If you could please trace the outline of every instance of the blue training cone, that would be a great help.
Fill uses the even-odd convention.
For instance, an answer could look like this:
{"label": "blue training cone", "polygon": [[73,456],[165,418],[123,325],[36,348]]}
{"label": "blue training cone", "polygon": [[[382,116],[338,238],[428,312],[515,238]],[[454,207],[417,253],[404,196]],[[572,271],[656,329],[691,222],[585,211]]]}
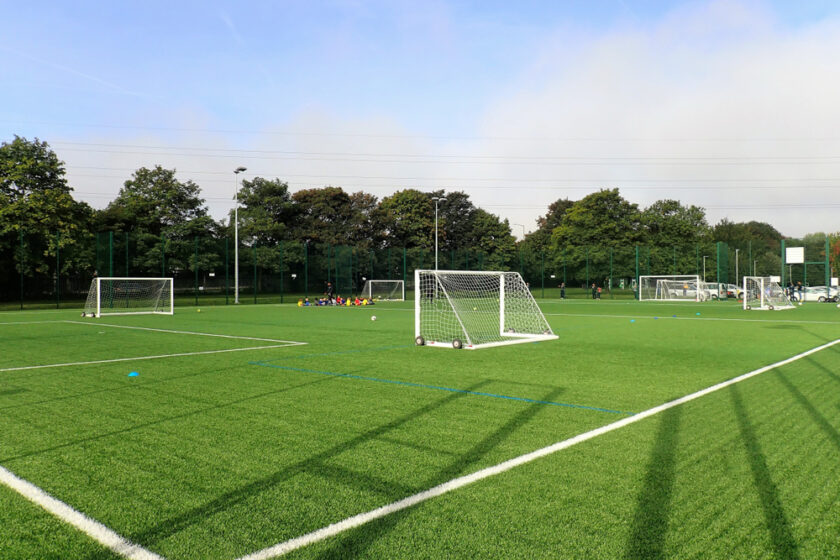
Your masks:
{"label": "blue training cone", "polygon": [[134,371],[133,371],[128,374],[128,377],[136,377],[140,374],[138,372]]}

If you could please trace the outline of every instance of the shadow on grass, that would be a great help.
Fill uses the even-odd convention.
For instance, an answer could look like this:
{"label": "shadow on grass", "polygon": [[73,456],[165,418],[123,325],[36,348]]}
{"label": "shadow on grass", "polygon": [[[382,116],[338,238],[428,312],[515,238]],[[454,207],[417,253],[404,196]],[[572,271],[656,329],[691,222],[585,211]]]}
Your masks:
{"label": "shadow on grass", "polygon": [[682,407],[673,407],[663,413],[656,439],[649,461],[643,487],[638,498],[631,533],[625,548],[624,559],[659,559],[666,558],[664,547],[667,534],[671,500],[676,472],[676,452]]}
{"label": "shadow on grass", "polygon": [[[838,449],[840,449],[840,433],[813,405],[803,393],[780,371],[776,370],[775,375],[814,421]],[[815,367],[828,373],[836,378],[836,376],[821,365],[815,362],[811,357],[805,359]]]}
{"label": "shadow on grass", "polygon": [[[455,459],[446,467],[434,475],[424,484],[424,488],[430,488],[472,471],[474,466],[483,458],[520,428],[525,425],[538,413],[543,405],[531,404]],[[342,536],[328,549],[317,556],[319,560],[354,558],[360,555],[378,540],[387,536],[403,519],[412,514],[415,508],[408,508],[379,519],[349,532]],[[542,400],[549,401],[557,397],[564,390],[554,387]]]}
{"label": "shadow on grass", "polygon": [[35,450],[17,455],[5,457],[0,457],[0,463],[28,457],[73,446],[114,436],[121,435],[176,420],[182,419],[212,411],[222,409],[253,400],[286,392],[303,387],[329,381],[329,379],[319,379],[311,381],[249,396],[219,404],[205,407],[181,414],[171,416],[144,423],[134,424],[130,427],[98,434],[93,436],[73,440],[49,447]]}
{"label": "shadow on grass", "polygon": [[[163,520],[154,526],[129,536],[135,542],[145,545],[153,544],[178,533],[202,521],[210,516],[228,509],[252,498],[300,474],[307,473],[317,474],[324,468],[328,460],[377,438],[450,403],[469,396],[465,394],[456,393],[441,398],[380,426],[368,430],[352,438],[277,471],[267,476],[220,495],[211,501],[193,508],[175,517]],[[356,478],[356,474],[345,470],[339,473],[333,469],[332,475],[340,476],[339,482],[348,486],[354,486],[362,490],[383,494],[383,489],[379,480]],[[391,483],[387,498],[391,501],[408,493],[415,493],[415,489],[400,488]],[[482,381],[469,388],[475,391],[487,382]]]}
{"label": "shadow on grass", "polygon": [[790,524],[783,509],[776,486],[772,479],[771,474],[759,442],[749,418],[737,384],[730,385],[730,392],[733,402],[734,409],[752,473],[755,486],[759,496],[771,542],[776,557],[791,560],[800,558],[798,547],[791,531]]}

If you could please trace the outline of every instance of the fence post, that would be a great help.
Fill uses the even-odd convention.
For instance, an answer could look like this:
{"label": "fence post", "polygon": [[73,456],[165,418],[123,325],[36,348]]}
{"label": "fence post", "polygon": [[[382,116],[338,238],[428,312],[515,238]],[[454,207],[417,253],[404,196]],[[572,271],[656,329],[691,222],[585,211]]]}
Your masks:
{"label": "fence post", "polygon": [[252,252],[254,264],[253,269],[253,280],[254,289],[253,287],[254,297],[254,304],[258,303],[257,302],[257,247],[255,242]]}
{"label": "fence post", "polygon": [[114,232],[109,230],[109,276],[113,277],[114,275]]}
{"label": "fence post", "polygon": [[284,303],[283,293],[284,295],[283,283],[284,271],[283,273],[284,257],[284,246],[283,241],[280,241],[279,250],[280,248],[280,267],[279,265],[280,277],[279,287],[280,293],[280,304]]}
{"label": "fence post", "polygon": [[640,297],[640,286],[639,263],[639,247],[637,244],[635,247],[635,285],[636,283],[635,291],[637,301]]}
{"label": "fence post", "polygon": [[609,283],[609,287],[610,295],[611,299],[614,299],[614,295],[612,291],[613,268],[613,247],[610,247],[610,268]]}
{"label": "fence post", "polygon": [[541,298],[545,300],[545,249],[543,248],[541,252]]}
{"label": "fence post", "polygon": [[308,240],[305,240],[304,243],[305,256],[304,279],[305,284],[304,288],[305,292],[305,297],[308,298],[308,285],[309,287],[308,278]]}
{"label": "fence post", "polygon": [[24,296],[23,298],[24,280],[23,274],[24,250],[24,241],[23,230],[21,229],[19,230],[20,250],[20,257],[18,263],[20,274],[20,309],[23,310],[23,304]]}
{"label": "fence post", "polygon": [[129,234],[126,230],[125,235],[125,276],[130,278],[129,265]]}
{"label": "fence post", "polygon": [[[163,234],[161,234],[161,264],[162,268],[161,277],[166,277],[165,268],[165,246],[166,242],[165,238]],[[173,288],[174,291],[174,285]]]}
{"label": "fence post", "polygon": [[56,282],[55,286],[56,298],[56,309],[60,309],[60,246],[61,234],[59,231],[56,235]]}
{"label": "fence post", "polygon": [[407,251],[406,247],[403,247],[403,279],[402,277],[403,283],[403,289],[404,289],[406,281],[407,275]]}
{"label": "fence post", "polygon": [[196,235],[194,239],[195,251],[194,267],[195,277],[194,287],[195,299],[195,303],[198,307],[198,278],[199,274],[198,259],[198,238]]}

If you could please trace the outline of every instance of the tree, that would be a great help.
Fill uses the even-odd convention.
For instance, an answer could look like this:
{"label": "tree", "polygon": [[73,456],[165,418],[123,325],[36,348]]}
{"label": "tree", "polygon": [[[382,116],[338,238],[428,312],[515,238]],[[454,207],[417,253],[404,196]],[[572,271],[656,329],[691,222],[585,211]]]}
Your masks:
{"label": "tree", "polygon": [[438,213],[439,243],[441,250],[458,250],[471,248],[470,234],[473,228],[474,217],[477,210],[467,194],[462,191],[453,191],[446,193],[442,190],[433,192],[429,196],[432,212],[434,208],[434,202],[430,198],[439,197],[445,199],[438,202]]}
{"label": "tree", "polygon": [[386,244],[396,247],[432,248],[434,241],[434,204],[431,200],[431,195],[414,189],[406,189],[397,192],[381,201],[379,205],[379,215],[386,234]]}
{"label": "tree", "polygon": [[574,280],[601,283],[611,273],[610,264],[610,249],[623,249],[622,254],[627,255],[632,247],[643,241],[644,237],[640,212],[637,205],[626,200],[620,196],[618,189],[604,190],[591,194],[576,202],[565,212],[559,226],[554,229],[551,238],[553,269],[568,271],[569,283]]}
{"label": "tree", "polygon": [[[219,265],[220,260],[213,247],[218,227],[209,215],[200,194],[200,187],[191,181],[183,182],[176,180],[176,169],[165,169],[158,165],[152,169],[142,168],[135,171],[131,179],[126,181],[117,196],[108,206],[102,215],[102,225],[106,228],[131,232],[136,242],[136,248],[134,264],[150,274],[168,274],[172,271],[200,268],[205,270]],[[195,262],[196,239],[198,243],[199,262]]]}
{"label": "tree", "polygon": [[516,250],[515,239],[511,233],[510,226],[507,220],[501,221],[497,216],[477,208],[473,213],[470,223],[470,229],[465,239],[465,246],[485,254],[483,268],[489,270],[510,270],[510,264],[515,260]]}
{"label": "tree", "polygon": [[[48,278],[55,275],[56,253],[74,247],[85,236],[91,212],[88,205],[76,202],[71,195],[72,190],[66,181],[64,165],[45,142],[15,136],[13,142],[0,144],[0,254],[5,255],[0,261],[3,271],[14,271],[32,277],[37,275]],[[52,290],[52,281],[42,286],[33,286],[29,282],[27,287],[33,290]],[[81,263],[69,259],[61,265],[62,272]],[[11,280],[0,280],[0,291],[7,292]]]}
{"label": "tree", "polygon": [[306,189],[295,192],[292,197],[296,207],[297,220],[294,237],[300,241],[318,244],[340,245],[348,243],[347,231],[351,227],[353,212],[350,196],[339,187],[329,187]]}
{"label": "tree", "polygon": [[292,200],[288,184],[277,179],[272,180],[256,177],[252,180],[243,180],[238,195],[238,199],[241,206],[239,213],[239,233],[251,244],[255,243],[260,246],[276,245],[290,237],[290,231],[297,216],[297,209]]}
{"label": "tree", "polygon": [[648,244],[663,247],[687,246],[694,245],[708,239],[710,231],[703,208],[695,206],[684,206],[678,201],[669,199],[656,201],[642,212],[641,220],[646,232]]}

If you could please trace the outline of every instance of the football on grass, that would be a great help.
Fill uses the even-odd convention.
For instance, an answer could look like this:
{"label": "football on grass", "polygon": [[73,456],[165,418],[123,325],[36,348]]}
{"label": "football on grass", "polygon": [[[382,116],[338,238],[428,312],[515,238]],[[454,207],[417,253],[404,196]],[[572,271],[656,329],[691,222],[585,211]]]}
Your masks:
{"label": "football on grass", "polygon": [[371,316],[371,320],[374,321],[378,320],[376,319],[378,318],[374,315],[375,316]]}

